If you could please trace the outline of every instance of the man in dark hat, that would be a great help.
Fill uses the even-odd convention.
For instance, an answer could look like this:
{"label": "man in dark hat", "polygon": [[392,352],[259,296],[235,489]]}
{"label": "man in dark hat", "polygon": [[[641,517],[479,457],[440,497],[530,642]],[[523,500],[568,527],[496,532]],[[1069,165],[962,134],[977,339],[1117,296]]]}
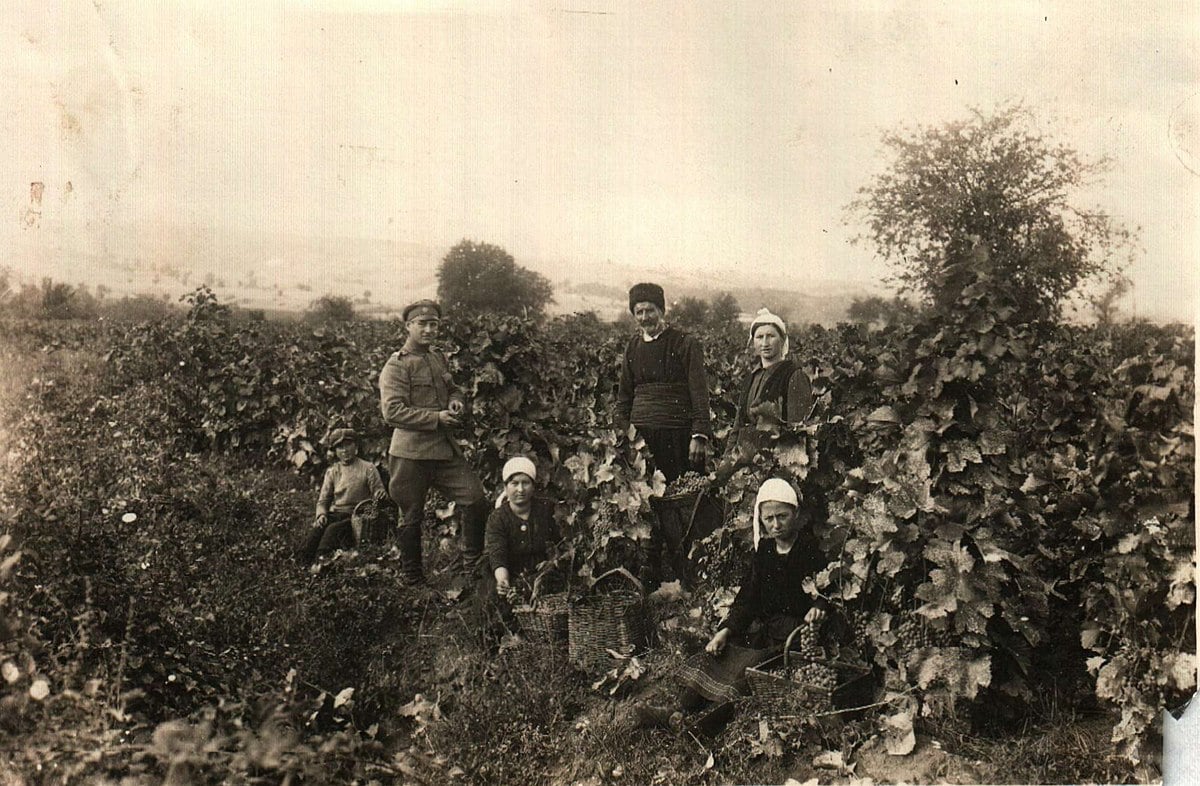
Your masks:
{"label": "man in dark hat", "polygon": [[[627,344],[621,365],[614,424],[619,433],[627,433],[631,424],[644,440],[656,466],[670,483],[690,468],[702,470],[705,465],[711,431],[708,388],[702,348],[694,338],[664,323],[665,297],[661,286],[651,283],[638,283],[629,292],[629,308],[640,330]],[[673,541],[679,533],[661,532],[651,538],[649,582],[655,582],[664,536]]]}
{"label": "man in dark hat", "polygon": [[380,374],[381,409],[385,421],[394,428],[389,451],[389,494],[401,509],[399,543],[405,578],[412,583],[423,581],[421,533],[426,495],[434,487],[455,503],[461,515],[464,571],[469,575],[475,573],[482,555],[486,511],[485,492],[476,473],[467,463],[452,436],[466,408],[466,395],[452,380],[445,357],[433,347],[439,331],[442,308],[432,300],[420,300],[405,307],[402,313],[408,331],[405,345],[388,359]]}
{"label": "man in dark hat", "polygon": [[621,433],[632,424],[645,441],[657,469],[661,470],[669,483],[690,468],[703,469],[711,433],[708,389],[702,349],[694,338],[664,322],[665,300],[663,287],[650,283],[639,283],[629,291],[629,308],[639,327],[639,333],[628,341],[621,366],[614,425]]}

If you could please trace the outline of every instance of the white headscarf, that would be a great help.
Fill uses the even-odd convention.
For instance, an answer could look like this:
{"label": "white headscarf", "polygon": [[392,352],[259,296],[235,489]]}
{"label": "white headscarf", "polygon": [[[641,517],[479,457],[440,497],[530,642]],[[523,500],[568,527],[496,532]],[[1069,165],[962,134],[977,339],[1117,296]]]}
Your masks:
{"label": "white headscarf", "polygon": [[753,518],[753,544],[756,551],[760,540],[760,508],[764,502],[779,502],[788,504],[795,508],[799,508],[799,499],[797,493],[791,483],[781,478],[770,478],[762,483],[759,489],[755,500]]}
{"label": "white headscarf", "polygon": [[[525,474],[529,476],[531,480],[536,480],[537,475],[535,463],[528,458],[521,456],[517,456],[509,459],[503,466],[502,471],[502,481],[506,484],[515,474]],[[506,494],[503,490],[496,500],[495,507],[500,508],[507,498]]]}
{"label": "white headscarf", "polygon": [[781,359],[786,358],[790,351],[790,341],[785,321],[780,317],[764,307],[759,309],[756,313],[750,325],[750,342],[753,343],[754,334],[757,327],[764,325],[771,325],[776,327],[779,331],[784,340]]}

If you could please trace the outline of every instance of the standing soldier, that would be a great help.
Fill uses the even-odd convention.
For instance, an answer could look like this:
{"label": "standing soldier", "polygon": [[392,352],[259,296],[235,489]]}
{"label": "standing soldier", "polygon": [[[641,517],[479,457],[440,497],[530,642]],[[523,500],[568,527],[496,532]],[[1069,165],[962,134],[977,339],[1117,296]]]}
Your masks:
{"label": "standing soldier", "polygon": [[394,429],[389,449],[390,495],[400,508],[399,544],[405,577],[410,584],[423,581],[421,529],[427,492],[432,486],[454,501],[461,515],[463,568],[467,576],[475,573],[482,555],[486,509],[485,492],[476,473],[467,463],[451,434],[460,423],[467,404],[464,392],[453,384],[445,357],[432,346],[438,335],[442,313],[439,305],[431,300],[422,300],[406,306],[402,313],[408,331],[404,346],[387,360],[379,376],[382,417]]}
{"label": "standing soldier", "polygon": [[[614,424],[619,433],[625,434],[632,423],[644,440],[656,466],[669,484],[690,468],[704,470],[711,431],[708,389],[702,348],[694,338],[664,322],[665,296],[661,285],[640,282],[629,291],[629,308],[639,327],[639,333],[630,339],[622,359]],[[664,535],[675,548],[682,533],[663,531],[652,536],[649,552],[651,584],[655,579]]]}

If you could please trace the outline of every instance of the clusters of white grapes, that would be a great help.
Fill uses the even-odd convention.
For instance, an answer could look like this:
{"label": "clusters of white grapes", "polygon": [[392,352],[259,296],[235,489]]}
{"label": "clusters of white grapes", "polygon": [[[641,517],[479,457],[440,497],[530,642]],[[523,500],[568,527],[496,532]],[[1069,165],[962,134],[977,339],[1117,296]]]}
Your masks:
{"label": "clusters of white grapes", "polygon": [[787,678],[807,688],[808,699],[822,705],[827,705],[831,702],[833,692],[837,686],[837,675],[833,668],[825,664],[813,661],[804,661],[790,667]]}
{"label": "clusters of white grapes", "polygon": [[895,631],[898,638],[898,645],[902,652],[907,652],[928,647],[947,647],[954,643],[954,636],[947,632],[937,631],[917,618],[907,617],[900,624]]}
{"label": "clusters of white grapes", "polygon": [[803,625],[793,640],[791,652],[795,653],[784,677],[806,687],[808,700],[826,706],[831,702],[833,690],[838,686],[836,670],[818,660],[825,658],[826,654],[820,642],[820,626],[816,623],[807,622]]}
{"label": "clusters of white grapes", "polygon": [[898,640],[898,644],[902,651],[910,651],[933,645],[932,638],[929,631],[915,619],[910,618],[903,620],[895,632]]}
{"label": "clusters of white grapes", "polygon": [[868,629],[869,619],[866,614],[861,613],[853,615],[852,624],[852,633],[853,641],[860,645],[867,643],[870,639]]}
{"label": "clusters of white grapes", "polygon": [[705,490],[708,485],[707,477],[694,471],[688,471],[678,477],[667,486],[664,492],[663,497],[676,497],[699,493]]}
{"label": "clusters of white grapes", "polygon": [[806,622],[800,628],[793,641],[792,649],[807,657],[824,657],[824,652],[819,640],[819,627],[816,623]]}

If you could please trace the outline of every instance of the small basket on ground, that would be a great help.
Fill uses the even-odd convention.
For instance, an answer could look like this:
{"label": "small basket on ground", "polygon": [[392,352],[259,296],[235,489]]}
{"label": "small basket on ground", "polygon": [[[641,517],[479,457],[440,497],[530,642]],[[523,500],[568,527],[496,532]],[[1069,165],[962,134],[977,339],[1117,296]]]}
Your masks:
{"label": "small basket on ground", "polygon": [[[825,723],[840,721],[840,711],[834,708],[834,697],[848,685],[869,675],[869,669],[858,665],[821,658],[815,658],[791,652],[790,647],[794,638],[803,627],[796,627],[789,636],[782,652],[753,667],[746,669],[747,681],[755,703],[763,710],[777,715],[801,712],[819,714]],[[788,670],[797,666],[818,666],[834,676],[833,684],[819,685],[793,679],[788,674]]]}
{"label": "small basket on ground", "polygon": [[564,591],[555,593],[541,594],[541,584],[544,576],[539,576],[534,582],[531,599],[528,603],[514,606],[513,613],[523,633],[529,640],[544,643],[562,642],[568,640],[568,593]]}
{"label": "small basket on ground", "polygon": [[370,543],[381,543],[386,537],[386,524],[384,520],[382,506],[376,499],[362,501],[355,507],[351,517],[351,525],[354,535],[354,539],[357,544]]}
{"label": "small basket on ground", "polygon": [[[627,569],[621,567],[606,572],[597,578],[590,589],[581,597],[569,603],[568,626],[568,655],[571,663],[584,671],[593,671],[606,666],[612,659],[610,652],[626,653],[644,648],[647,642],[647,621],[644,586]],[[600,585],[611,577],[621,577],[627,584],[604,592],[599,591]]]}

